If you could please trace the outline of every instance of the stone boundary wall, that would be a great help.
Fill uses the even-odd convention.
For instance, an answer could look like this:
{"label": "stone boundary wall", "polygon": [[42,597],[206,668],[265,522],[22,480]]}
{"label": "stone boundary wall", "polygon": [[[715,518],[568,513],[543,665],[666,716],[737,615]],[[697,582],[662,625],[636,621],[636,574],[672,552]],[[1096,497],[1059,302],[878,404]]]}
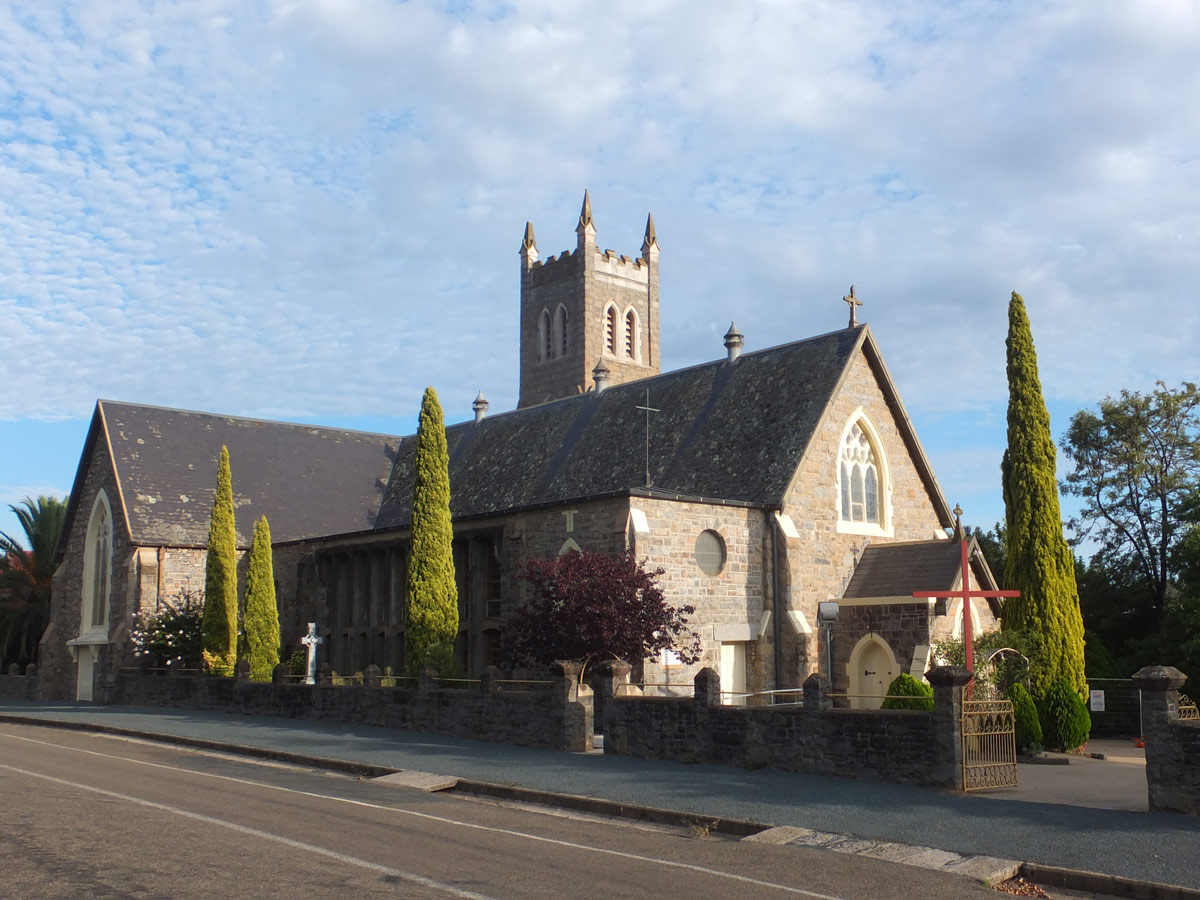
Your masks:
{"label": "stone boundary wall", "polygon": [[35,701],[38,697],[38,687],[37,666],[33,664],[27,666],[24,674],[20,674],[20,667],[14,664],[9,667],[8,675],[0,675],[0,698]]}
{"label": "stone boundary wall", "polygon": [[365,724],[479,740],[574,751],[590,750],[592,729],[592,692],[585,686],[577,693],[575,672],[557,672],[552,681],[531,690],[500,684],[499,671],[491,668],[479,682],[465,689],[440,688],[432,677],[423,672],[418,687],[381,687],[378,670],[372,666],[364,674],[364,685],[334,686],[326,681],[313,685],[290,683],[278,676],[272,683],[251,682],[240,675],[238,679],[190,675],[119,674],[106,685],[104,702],[112,704],[229,711],[246,714]]}
{"label": "stone boundary wall", "polygon": [[1151,810],[1168,810],[1200,815],[1200,720],[1183,720],[1179,719],[1178,692],[1188,677],[1173,667],[1154,666],[1141,669],[1133,677],[1134,686],[1141,690],[1143,735],[1145,743],[1149,806]]}
{"label": "stone boundary wall", "polygon": [[804,707],[744,707],[720,705],[720,676],[708,667],[695,677],[695,698],[641,697],[620,696],[610,699],[605,706],[605,753],[756,768],[765,766],[790,771],[962,789],[962,689],[971,674],[962,667],[936,667],[926,675],[935,688],[933,712],[905,710],[869,711],[830,708],[829,681],[814,673],[804,684]]}

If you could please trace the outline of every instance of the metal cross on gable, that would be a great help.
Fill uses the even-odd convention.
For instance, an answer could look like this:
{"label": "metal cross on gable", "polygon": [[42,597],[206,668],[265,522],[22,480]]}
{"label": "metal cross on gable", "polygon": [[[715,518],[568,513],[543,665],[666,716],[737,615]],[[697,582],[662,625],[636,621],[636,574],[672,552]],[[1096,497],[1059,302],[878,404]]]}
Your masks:
{"label": "metal cross on gable", "polygon": [[[969,552],[970,541],[963,533],[961,521],[962,509],[957,504],[954,511],[956,518],[955,535],[961,537],[960,559],[961,587],[957,590],[931,591],[914,591],[912,596],[926,598],[958,598],[962,600],[963,608],[963,638],[965,654],[965,667],[974,673],[973,640],[971,614],[971,598],[1010,597],[1020,596],[1020,592],[1015,590],[996,590],[972,589],[970,583]],[[967,685],[967,698],[973,697],[973,682]]]}
{"label": "metal cross on gable", "polygon": [[650,487],[652,483],[650,473],[649,459],[650,437],[650,414],[660,412],[662,410],[650,406],[650,393],[647,387],[646,392],[645,406],[637,406],[636,409],[645,411],[646,415],[645,428],[645,487]]}
{"label": "metal cross on gable", "polygon": [[315,684],[317,646],[324,642],[322,638],[316,634],[316,623],[311,621],[308,625],[308,633],[301,638],[301,643],[307,648],[307,663],[305,684]]}

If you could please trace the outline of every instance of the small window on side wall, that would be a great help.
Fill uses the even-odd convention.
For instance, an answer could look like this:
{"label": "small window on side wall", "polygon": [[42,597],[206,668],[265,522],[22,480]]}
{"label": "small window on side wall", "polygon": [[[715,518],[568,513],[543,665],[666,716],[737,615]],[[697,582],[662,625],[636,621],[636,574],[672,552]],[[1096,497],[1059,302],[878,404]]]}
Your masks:
{"label": "small window on side wall", "polygon": [[707,575],[715,576],[723,570],[726,560],[726,551],[724,541],[716,531],[706,530],[699,534],[695,542],[694,555],[697,566]]}

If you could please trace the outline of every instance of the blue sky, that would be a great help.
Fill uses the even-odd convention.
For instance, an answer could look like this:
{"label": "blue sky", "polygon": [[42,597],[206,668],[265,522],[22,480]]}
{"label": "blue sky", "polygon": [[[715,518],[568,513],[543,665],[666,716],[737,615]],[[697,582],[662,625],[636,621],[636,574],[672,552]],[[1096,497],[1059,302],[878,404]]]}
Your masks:
{"label": "blue sky", "polygon": [[1056,438],[1073,412],[1115,392],[1196,378],[1200,281],[1200,13],[1192,2],[907,3],[611,1],[600,15],[584,4],[335,0],[55,3],[39,0],[0,8],[0,531],[17,527],[6,506],[29,494],[68,493],[96,397],[408,433],[425,384],[436,386],[450,421],[466,418],[480,387],[499,411],[517,400],[518,248],[525,220],[533,220],[543,257],[570,247],[582,189],[591,189],[600,246],[635,255],[647,211],[654,211],[660,245],[664,369],[717,358],[729,320],[736,319],[750,350],[843,327],[847,287],[855,287],[948,499],[985,527],[1003,517],[997,470],[1005,439],[1004,339],[1009,292],[1025,295]]}

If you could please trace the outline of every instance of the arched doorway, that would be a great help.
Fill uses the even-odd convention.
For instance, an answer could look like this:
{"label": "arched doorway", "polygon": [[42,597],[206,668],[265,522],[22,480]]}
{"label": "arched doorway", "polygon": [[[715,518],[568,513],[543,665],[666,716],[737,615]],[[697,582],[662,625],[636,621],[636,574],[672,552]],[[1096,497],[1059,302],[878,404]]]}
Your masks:
{"label": "arched doorway", "polygon": [[851,708],[862,709],[879,709],[889,685],[899,672],[899,666],[889,645],[879,635],[869,634],[861,639],[852,651],[848,668]]}

